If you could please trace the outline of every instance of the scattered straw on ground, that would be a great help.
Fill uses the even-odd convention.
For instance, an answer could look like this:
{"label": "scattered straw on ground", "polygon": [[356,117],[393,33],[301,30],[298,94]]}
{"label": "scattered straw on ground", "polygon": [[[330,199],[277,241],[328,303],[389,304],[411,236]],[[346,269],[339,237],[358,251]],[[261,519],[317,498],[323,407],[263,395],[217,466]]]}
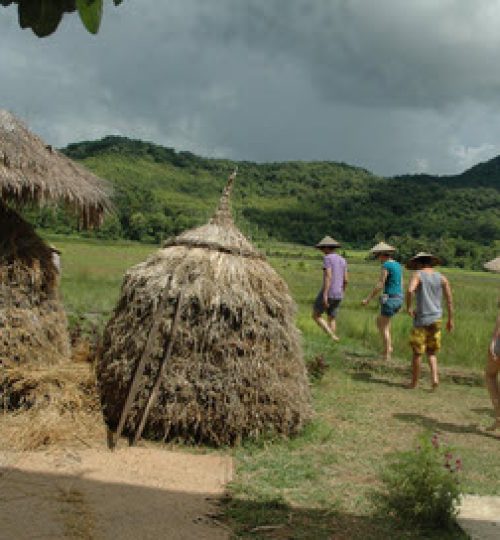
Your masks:
{"label": "scattered straw on ground", "polygon": [[[0,373],[0,388],[1,404],[3,412],[0,416],[0,429],[2,433],[0,440],[0,449],[21,450],[32,450],[55,444],[78,440],[83,441],[94,440],[105,435],[96,386],[93,366],[87,362],[70,361],[44,367],[37,364],[5,365]],[[84,346],[74,349],[80,354]]]}

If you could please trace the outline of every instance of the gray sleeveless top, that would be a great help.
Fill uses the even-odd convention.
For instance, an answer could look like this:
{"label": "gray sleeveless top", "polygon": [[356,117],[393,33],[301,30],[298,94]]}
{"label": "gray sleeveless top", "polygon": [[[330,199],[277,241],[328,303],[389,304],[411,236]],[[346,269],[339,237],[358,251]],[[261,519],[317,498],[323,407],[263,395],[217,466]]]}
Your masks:
{"label": "gray sleeveless top", "polygon": [[416,290],[416,314],[414,320],[414,327],[427,326],[441,319],[442,315],[442,307],[441,303],[442,297],[442,278],[440,272],[434,272],[430,273],[419,271],[420,283]]}

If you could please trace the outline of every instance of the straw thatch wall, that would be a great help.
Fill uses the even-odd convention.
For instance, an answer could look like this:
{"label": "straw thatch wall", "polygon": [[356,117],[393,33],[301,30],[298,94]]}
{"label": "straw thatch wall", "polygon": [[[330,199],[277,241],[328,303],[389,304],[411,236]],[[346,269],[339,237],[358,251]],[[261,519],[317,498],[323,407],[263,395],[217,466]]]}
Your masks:
{"label": "straw thatch wall", "polygon": [[66,316],[59,299],[57,287],[57,273],[52,261],[52,253],[50,249],[28,224],[14,210],[7,208],[0,200],[0,363],[5,365],[31,362],[56,363],[69,357],[70,348]]}
{"label": "straw thatch wall", "polygon": [[147,437],[166,440],[177,438],[193,442],[207,442],[217,445],[234,443],[247,436],[257,437],[265,433],[295,434],[311,416],[309,385],[303,360],[299,334],[294,324],[295,306],[284,281],[233,225],[228,210],[228,190],[219,210],[209,224],[180,235],[146,261],[130,269],[125,276],[118,305],[104,332],[102,356],[98,366],[98,377],[105,420],[113,430],[118,423],[135,369],[145,347],[153,317],[165,287],[169,286],[167,306],[161,316],[160,329],[141,381],[141,389],[129,415],[125,432],[134,433],[149,395],[170,335],[176,301],[181,290],[183,294],[179,323],[173,339],[173,351],[162,379],[158,398],[152,408],[144,433]]}
{"label": "straw thatch wall", "polygon": [[42,205],[49,201],[60,200],[79,217],[83,228],[98,226],[102,221],[104,214],[112,209],[109,199],[111,188],[107,183],[45,143],[42,139],[28,130],[24,123],[7,111],[0,109],[0,199],[17,202],[21,204],[32,203]]}

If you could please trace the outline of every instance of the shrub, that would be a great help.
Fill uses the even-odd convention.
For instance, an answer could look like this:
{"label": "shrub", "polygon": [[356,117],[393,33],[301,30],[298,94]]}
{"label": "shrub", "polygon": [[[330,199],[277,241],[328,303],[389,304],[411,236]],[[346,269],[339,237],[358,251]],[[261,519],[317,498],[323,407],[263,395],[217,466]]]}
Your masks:
{"label": "shrub", "polygon": [[431,529],[442,529],[451,528],[454,524],[461,493],[460,472],[462,465],[460,458],[454,456],[450,447],[442,443],[437,435],[423,434],[418,439],[418,446],[414,450],[397,453],[385,467],[382,473],[382,479],[385,490],[375,496],[377,505],[381,511],[394,517],[403,524]]}

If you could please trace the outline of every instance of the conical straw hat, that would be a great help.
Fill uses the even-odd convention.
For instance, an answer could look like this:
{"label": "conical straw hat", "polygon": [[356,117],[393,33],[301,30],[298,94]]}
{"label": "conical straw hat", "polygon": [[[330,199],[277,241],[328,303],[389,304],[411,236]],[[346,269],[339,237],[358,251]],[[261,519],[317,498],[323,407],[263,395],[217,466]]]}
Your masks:
{"label": "conical straw hat", "polygon": [[341,245],[338,241],[329,236],[325,236],[319,243],[315,245],[316,248],[329,247],[340,247]]}
{"label": "conical straw hat", "polygon": [[415,256],[408,260],[406,264],[406,268],[412,270],[416,270],[418,266],[418,262],[423,258],[430,258],[432,266],[440,265],[442,262],[440,258],[430,253],[424,252],[418,252]]}
{"label": "conical straw hat", "polygon": [[374,255],[385,253],[392,253],[396,251],[396,248],[382,241],[369,250]]}
{"label": "conical straw hat", "polygon": [[107,182],[99,178],[86,169],[45,143],[41,138],[29,131],[25,125],[8,111],[0,109],[0,198],[23,204],[32,202],[41,205],[50,200],[61,201],[80,214],[83,226],[95,226],[99,225],[105,212],[111,209],[109,198],[111,189]]}
{"label": "conical straw hat", "polygon": [[484,264],[484,268],[490,271],[500,273],[500,256]]}

